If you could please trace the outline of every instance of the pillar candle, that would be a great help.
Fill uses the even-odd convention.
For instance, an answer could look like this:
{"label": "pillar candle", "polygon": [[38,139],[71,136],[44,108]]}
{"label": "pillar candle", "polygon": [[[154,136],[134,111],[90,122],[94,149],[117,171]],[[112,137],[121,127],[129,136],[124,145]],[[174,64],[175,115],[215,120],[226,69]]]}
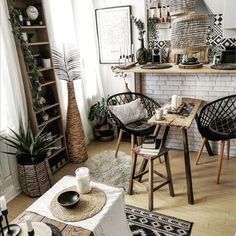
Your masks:
{"label": "pillar candle", "polygon": [[26,226],[28,232],[32,232],[33,230],[33,228],[31,220],[29,216],[25,216],[25,220]]}
{"label": "pillar candle", "polygon": [[90,192],[91,189],[90,182],[89,169],[85,167],[80,167],[82,168],[78,168],[75,172],[76,176],[76,182],[77,188],[79,193],[86,193]]}
{"label": "pillar candle", "polygon": [[1,207],[1,211],[3,211],[7,210],[7,206],[5,196],[1,196],[0,201],[1,205],[0,203]]}
{"label": "pillar candle", "polygon": [[177,103],[177,95],[172,95],[171,106],[172,108],[176,109],[178,104]]}

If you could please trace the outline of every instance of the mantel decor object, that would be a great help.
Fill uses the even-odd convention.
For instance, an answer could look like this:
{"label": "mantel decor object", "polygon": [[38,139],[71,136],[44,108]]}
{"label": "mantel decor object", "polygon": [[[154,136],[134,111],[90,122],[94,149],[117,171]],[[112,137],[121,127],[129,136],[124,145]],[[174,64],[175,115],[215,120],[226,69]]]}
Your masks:
{"label": "mantel decor object", "polygon": [[147,63],[148,61],[148,51],[144,46],[144,39],[140,39],[141,43],[141,47],[137,50],[136,55],[137,60],[140,65],[143,65]]}
{"label": "mantel decor object", "polygon": [[144,36],[145,32],[144,28],[144,24],[141,20],[136,18],[133,16],[131,16],[131,19],[137,28],[138,30],[139,36],[138,40],[139,39],[141,43],[141,47],[137,50],[136,54],[136,58],[139,64],[142,65],[146,64],[148,61],[148,51],[144,46]]}
{"label": "mantel decor object", "polygon": [[86,161],[88,157],[87,153],[87,149],[85,141],[85,136],[81,120],[80,114],[77,103],[74,88],[74,80],[81,79],[81,62],[79,52],[74,48],[66,50],[63,45],[63,52],[61,52],[57,49],[52,49],[53,58],[52,56],[53,61],[53,65],[56,73],[58,77],[62,80],[67,81],[68,95],[68,104],[66,125],[67,141],[68,147],[69,157],[72,163],[80,163]]}

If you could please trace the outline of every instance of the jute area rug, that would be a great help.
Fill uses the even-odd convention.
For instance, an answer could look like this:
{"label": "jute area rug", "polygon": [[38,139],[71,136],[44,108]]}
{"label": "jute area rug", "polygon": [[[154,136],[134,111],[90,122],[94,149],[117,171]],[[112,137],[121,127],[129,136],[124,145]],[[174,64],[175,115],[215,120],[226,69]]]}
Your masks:
{"label": "jute area rug", "polygon": [[165,215],[154,212],[152,212],[139,208],[134,207],[132,206],[126,205],[125,208],[126,216],[133,236],[189,236],[191,233],[191,231],[193,223]]}
{"label": "jute area rug", "polygon": [[97,154],[89,158],[84,164],[84,166],[88,167],[90,171],[90,176],[92,181],[103,183],[114,187],[123,188],[126,193],[128,191],[130,171],[131,171],[131,157],[127,154],[123,152],[118,152],[118,156],[119,157],[115,158],[115,151],[113,150],[107,150],[105,151]]}

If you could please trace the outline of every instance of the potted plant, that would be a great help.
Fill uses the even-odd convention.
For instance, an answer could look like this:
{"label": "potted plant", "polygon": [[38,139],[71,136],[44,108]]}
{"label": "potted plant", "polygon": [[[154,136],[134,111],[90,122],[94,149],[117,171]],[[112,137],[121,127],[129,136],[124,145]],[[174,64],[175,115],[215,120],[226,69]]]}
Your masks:
{"label": "potted plant", "polygon": [[114,135],[114,130],[112,125],[108,122],[109,114],[109,110],[107,104],[107,99],[103,97],[102,98],[102,99],[93,105],[91,106],[88,118],[91,121],[97,120],[98,123],[95,125],[94,130],[94,135],[97,141],[109,141],[113,139]]}
{"label": "potted plant", "polygon": [[137,60],[140,65],[146,64],[148,61],[148,51],[144,46],[144,36],[145,32],[146,32],[144,28],[145,28],[144,22],[139,19],[138,19],[133,16],[131,16],[131,19],[137,28],[138,30],[139,36],[138,40],[139,39],[141,43],[141,47],[137,50],[136,55]]}
{"label": "potted plant", "polygon": [[48,190],[52,185],[52,175],[50,167],[47,158],[47,151],[57,148],[51,146],[50,144],[54,137],[48,135],[44,132],[44,128],[40,129],[36,134],[33,134],[30,124],[29,123],[27,129],[25,132],[21,124],[20,126],[19,133],[17,133],[11,129],[12,135],[5,137],[1,136],[2,142],[8,146],[14,148],[14,151],[10,152],[11,151],[3,152],[7,154],[15,155],[17,159],[18,175],[21,188],[23,192],[27,195],[31,197],[36,197],[40,196]]}

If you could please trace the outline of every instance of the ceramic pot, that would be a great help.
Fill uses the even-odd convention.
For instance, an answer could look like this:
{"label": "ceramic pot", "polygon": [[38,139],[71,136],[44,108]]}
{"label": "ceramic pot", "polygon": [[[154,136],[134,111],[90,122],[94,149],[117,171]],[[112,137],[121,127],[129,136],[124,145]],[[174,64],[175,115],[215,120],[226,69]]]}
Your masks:
{"label": "ceramic pot", "polygon": [[138,39],[141,41],[141,45],[140,49],[137,50],[136,55],[137,60],[140,65],[146,64],[148,61],[148,51],[144,46],[144,39]]}

